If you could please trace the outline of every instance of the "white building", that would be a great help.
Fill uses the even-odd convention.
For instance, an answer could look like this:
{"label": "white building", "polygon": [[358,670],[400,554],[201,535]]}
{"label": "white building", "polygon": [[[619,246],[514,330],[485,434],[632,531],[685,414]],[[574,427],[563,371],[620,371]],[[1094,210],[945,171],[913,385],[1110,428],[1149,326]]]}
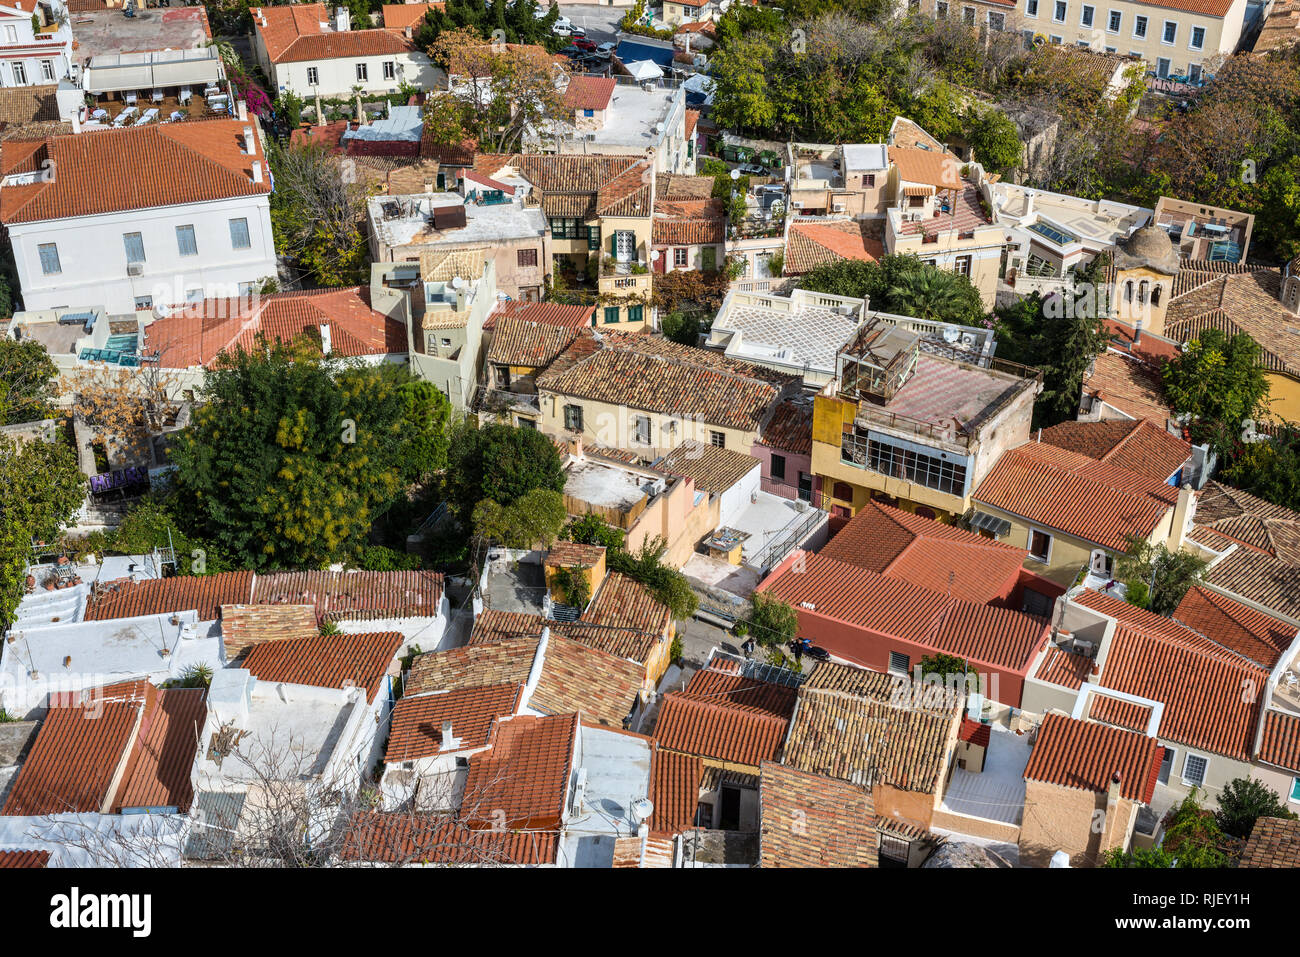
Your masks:
{"label": "white building", "polygon": [[396,93],[403,83],[423,89],[442,87],[441,72],[412,41],[396,31],[381,29],[351,30],[347,7],[339,7],[332,21],[323,3],[251,8],[254,23],[253,52],[275,92],[292,91],[302,96],[351,97],[356,87],[367,93]]}
{"label": "white building", "polygon": [[[554,124],[552,131],[559,154],[636,155],[652,160],[655,172],[693,175],[696,167],[694,149],[689,145],[686,130],[686,91],[680,87],[674,90],[649,85],[641,86],[616,79],[579,76],[571,79],[565,91],[565,106],[573,112],[571,121]],[[532,145],[539,150],[549,150],[548,137],[542,137]]]}
{"label": "white building", "polygon": [[111,313],[127,313],[157,305],[247,295],[278,272],[267,199],[271,188],[265,155],[251,123],[237,119],[163,124],[54,137],[5,147],[0,183],[0,218],[9,231],[25,306],[27,310],[104,307]]}
{"label": "white building", "polygon": [[0,4],[0,87],[53,84],[74,75],[73,36],[67,9],[62,0],[13,0]]}

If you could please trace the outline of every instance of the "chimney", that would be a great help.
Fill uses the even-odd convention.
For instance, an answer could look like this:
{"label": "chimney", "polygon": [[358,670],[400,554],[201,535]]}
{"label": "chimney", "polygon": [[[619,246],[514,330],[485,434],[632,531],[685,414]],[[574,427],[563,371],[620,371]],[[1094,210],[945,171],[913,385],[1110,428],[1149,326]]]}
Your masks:
{"label": "chimney", "polygon": [[1135,347],[1139,345],[1141,339],[1143,324],[1142,320],[1135,320],[1134,335],[1132,345]]}
{"label": "chimney", "polygon": [[243,128],[244,150],[247,155],[253,155],[255,151],[255,145],[254,141],[253,130],[251,126],[246,126]]}
{"label": "chimney", "polygon": [[442,723],[440,750],[445,751],[454,750],[460,747],[462,740],[453,736],[453,724],[451,720],[444,720]]}
{"label": "chimney", "polygon": [[80,111],[78,111],[73,113],[71,117],[72,130],[74,134],[79,134],[81,131],[80,116]]}
{"label": "chimney", "polygon": [[252,173],[252,183],[262,183],[262,165],[260,161],[254,160],[251,165]]}
{"label": "chimney", "polygon": [[1033,215],[1034,208],[1034,193],[1026,191],[1025,210],[1024,216],[1027,218]]}
{"label": "chimney", "polygon": [[1120,796],[1121,782],[1121,777],[1119,773],[1115,772],[1112,777],[1108,788],[1107,797],[1107,802],[1108,808],[1112,808],[1118,801]]}
{"label": "chimney", "polygon": [[241,98],[237,100],[237,113],[238,119],[242,122],[247,121],[247,108],[245,99]]}
{"label": "chimney", "polygon": [[322,323],[319,327],[320,332],[322,353],[327,356],[331,353],[332,345],[330,327],[328,323]]}

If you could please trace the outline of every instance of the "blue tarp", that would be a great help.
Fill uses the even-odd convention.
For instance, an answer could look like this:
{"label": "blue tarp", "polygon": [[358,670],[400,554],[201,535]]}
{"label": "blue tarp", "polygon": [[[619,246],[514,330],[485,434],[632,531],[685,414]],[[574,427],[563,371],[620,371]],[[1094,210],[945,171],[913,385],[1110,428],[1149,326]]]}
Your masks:
{"label": "blue tarp", "polygon": [[615,56],[625,64],[636,61],[649,60],[653,62],[663,70],[670,71],[675,50],[669,47],[665,47],[628,40],[623,40],[618,43]]}

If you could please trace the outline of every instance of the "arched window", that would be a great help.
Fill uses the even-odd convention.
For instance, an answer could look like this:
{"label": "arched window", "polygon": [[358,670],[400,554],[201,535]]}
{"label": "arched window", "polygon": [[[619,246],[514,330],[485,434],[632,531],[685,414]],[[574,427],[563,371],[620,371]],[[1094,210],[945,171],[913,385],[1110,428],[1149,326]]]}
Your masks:
{"label": "arched window", "polygon": [[1148,297],[1149,283],[1145,280],[1140,282],[1138,289],[1138,304],[1146,304]]}
{"label": "arched window", "polygon": [[1151,306],[1158,306],[1160,302],[1162,285],[1157,284],[1152,288],[1151,299]]}
{"label": "arched window", "polygon": [[1133,302],[1134,285],[1133,281],[1130,280],[1125,283],[1125,293],[1124,298],[1125,302]]}

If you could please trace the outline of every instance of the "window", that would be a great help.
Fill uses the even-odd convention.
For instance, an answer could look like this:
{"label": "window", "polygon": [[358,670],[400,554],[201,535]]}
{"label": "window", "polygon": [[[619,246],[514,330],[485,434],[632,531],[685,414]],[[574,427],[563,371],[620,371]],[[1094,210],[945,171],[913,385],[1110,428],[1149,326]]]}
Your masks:
{"label": "window", "polygon": [[[1169,58],[1157,58],[1157,77],[1164,79],[1170,76],[1171,62]],[[1145,295],[1140,295],[1139,302],[1145,302]],[[1146,287],[1144,282],[1143,287]]]}
{"label": "window", "polygon": [[146,260],[142,237],[142,233],[137,232],[123,234],[123,238],[126,255],[126,259],[128,263],[138,263],[143,262]]}
{"label": "window", "polygon": [[604,310],[604,323],[617,323],[619,320],[620,307],[616,306],[607,306]]}
{"label": "window", "polygon": [[1113,557],[1102,549],[1096,549],[1091,553],[1090,568],[1093,575],[1109,579],[1113,573]]}
{"label": "window", "polygon": [[144,310],[150,310],[153,306],[153,301],[151,296],[143,296],[134,298],[134,307],[137,311]]}
{"label": "window", "polygon": [[4,26],[5,41],[8,43],[16,43],[18,39],[15,26]]}
{"label": "window", "polygon": [[1148,16],[1135,16],[1133,37],[1144,38],[1147,32]]}
{"label": "window", "polygon": [[20,85],[25,85],[27,81],[25,66],[21,63],[16,62],[12,64],[12,68],[15,84]]}
{"label": "window", "polygon": [[318,67],[307,67],[307,82],[309,86],[315,86],[319,84]]}
{"label": "window", "polygon": [[1047,533],[1037,529],[1031,529],[1028,538],[1028,551],[1030,556],[1038,561],[1046,563],[1050,556],[1052,536]]}
{"label": "window", "polygon": [[890,651],[889,656],[889,665],[888,669],[890,673],[902,675],[907,675],[910,670],[910,657],[899,652]]}
{"label": "window", "polygon": [[1191,33],[1190,48],[1194,50],[1200,50],[1204,47],[1205,32],[1205,28],[1197,26],[1192,28]]}
{"label": "window", "polygon": [[726,448],[726,438],[725,433],[718,431],[710,430],[710,442],[712,446],[720,448]]}
{"label": "window", "polygon": [[645,416],[636,416],[635,421],[635,434],[634,441],[643,445],[649,445],[651,440],[651,421],[649,417]]}
{"label": "window", "polygon": [[1109,32],[1116,33],[1120,31],[1122,22],[1122,12],[1113,10],[1109,12],[1109,16],[1107,28]]}
{"label": "window", "polygon": [[53,82],[55,78],[53,62],[49,60],[42,60],[41,65],[42,77],[45,82]]}
{"label": "window", "polygon": [[1162,43],[1167,44],[1172,44],[1176,41],[1177,27],[1176,21],[1169,21],[1165,20],[1163,26]]}
{"label": "window", "polygon": [[583,117],[590,118],[594,117],[594,109],[583,109]]}
{"label": "window", "polygon": [[948,15],[948,3],[943,0],[939,0],[936,4],[936,18],[941,19],[947,19]]}
{"label": "window", "polygon": [[673,250],[674,263],[674,267],[679,268],[685,268],[689,266],[689,248],[680,247]]}
{"label": "window", "polygon": [[583,410],[581,406],[573,405],[564,405],[564,426],[566,430],[577,432],[583,431]]}
{"label": "window", "polygon": [[[1003,31],[1005,27],[1005,17],[1003,13],[988,12],[988,23],[989,29],[999,32]],[[870,184],[868,185],[874,185],[874,182]]]}
{"label": "window", "polygon": [[939,455],[927,454],[867,437],[865,430],[860,430],[851,435],[846,435],[842,442],[842,460],[860,467],[868,468],[881,474],[902,478],[948,494],[965,495],[967,471],[965,462],[955,462]]}
{"label": "window", "polygon": [[599,227],[594,225],[588,227],[587,237],[589,250],[600,250],[600,236]]}
{"label": "window", "polygon": [[963,7],[963,22],[967,25],[971,26],[975,25],[976,19],[976,10],[972,7]]}
{"label": "window", "polygon": [[1300,777],[1292,779],[1293,781],[1289,796],[1289,800],[1293,802],[1300,802]]}
{"label": "window", "polygon": [[1158,776],[1158,782],[1167,786],[1172,769],[1176,749],[1165,746],[1162,762]]}
{"label": "window", "polygon": [[231,243],[233,249],[249,249],[251,245],[247,219],[242,217],[229,220]]}
{"label": "window", "polygon": [[1200,82],[1202,75],[1202,68],[1201,64],[1189,64],[1188,76],[1190,82],[1194,84]]}
{"label": "window", "polygon": [[770,474],[771,478],[778,480],[783,480],[786,476],[786,458],[782,455],[775,454],[771,455]]}
{"label": "window", "polygon": [[643,319],[643,313],[644,307],[641,305],[630,305],[628,308],[628,322],[632,323],[641,322]]}
{"label": "window", "polygon": [[1063,37],[1059,35],[1051,35],[1049,38],[1049,42],[1055,45],[1059,45],[1063,42]]}
{"label": "window", "polygon": [[519,249],[517,252],[517,266],[523,268],[538,266],[538,251],[534,248],[528,249]]}
{"label": "window", "polygon": [[197,254],[197,249],[194,228],[191,224],[183,226],[177,226],[175,230],[178,244],[179,255],[184,256],[192,256]]}
{"label": "window", "polygon": [[1063,0],[1056,0],[1054,6],[1053,21],[1059,23],[1065,21],[1067,12],[1068,4]]}
{"label": "window", "polygon": [[358,63],[355,65],[356,79],[359,81],[368,81],[368,65],[365,63]]}
{"label": "window", "polygon": [[798,476],[798,498],[805,501],[811,501],[813,489],[812,480],[812,476],[800,470]]}
{"label": "window", "polygon": [[385,80],[394,80],[396,75],[395,66],[395,61],[385,61],[383,64],[383,76]]}
{"label": "window", "polygon": [[955,261],[954,271],[959,274],[969,277],[971,273],[972,256],[958,256]]}
{"label": "window", "polygon": [[1079,40],[1075,42],[1077,46],[1084,49],[1090,49],[1090,42],[1086,40]]}
{"label": "window", "polygon": [[1182,775],[1183,783],[1188,786],[1198,788],[1203,786],[1208,765],[1208,759],[1200,755],[1188,753],[1185,758]]}
{"label": "window", "polygon": [[1080,22],[1082,26],[1089,27],[1093,26],[1095,9],[1092,5],[1083,5],[1081,12],[1081,18]]}
{"label": "window", "polygon": [[61,266],[56,243],[47,243],[39,244],[37,248],[42,268],[43,274],[48,275],[61,274]]}
{"label": "window", "polygon": [[550,222],[553,239],[579,239],[583,238],[580,224],[576,219],[552,218]]}
{"label": "window", "polygon": [[1117,52],[1117,48],[1112,46],[1106,46],[1104,51],[1108,54],[1114,54]]}
{"label": "window", "polygon": [[1039,5],[1038,0],[1026,0],[1026,15],[1030,17],[1036,17],[1038,14],[1038,9]]}

